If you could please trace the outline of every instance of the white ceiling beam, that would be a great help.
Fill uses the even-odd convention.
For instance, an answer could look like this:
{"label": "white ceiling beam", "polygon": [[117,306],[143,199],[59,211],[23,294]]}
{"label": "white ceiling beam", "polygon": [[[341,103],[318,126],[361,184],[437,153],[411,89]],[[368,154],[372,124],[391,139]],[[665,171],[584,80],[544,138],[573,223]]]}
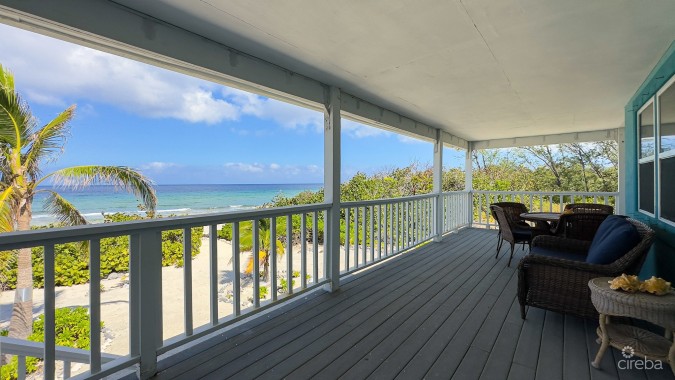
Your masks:
{"label": "white ceiling beam", "polygon": [[476,141],[472,142],[474,150],[487,149],[508,148],[515,147],[545,145],[569,143],[574,143],[591,142],[609,140],[617,140],[618,129],[609,129],[605,130],[545,135],[510,138]]}
{"label": "white ceiling beam", "polygon": [[[342,116],[353,121],[398,133],[422,139],[426,141],[435,141],[437,137],[437,128],[416,121],[389,110],[373,104],[349,94],[343,92],[342,97]],[[462,139],[446,132],[442,132],[442,142],[466,149],[468,143]]]}

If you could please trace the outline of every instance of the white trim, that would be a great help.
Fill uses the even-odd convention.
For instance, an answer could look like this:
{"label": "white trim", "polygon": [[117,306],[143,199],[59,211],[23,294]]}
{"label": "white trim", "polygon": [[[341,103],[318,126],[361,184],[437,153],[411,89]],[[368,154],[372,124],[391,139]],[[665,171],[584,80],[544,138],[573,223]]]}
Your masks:
{"label": "white trim", "polygon": [[[656,155],[657,148],[656,143],[656,106],[654,106],[652,110],[653,130],[655,144],[654,151],[655,154],[647,157],[641,158],[641,122],[640,117],[643,111],[651,105],[655,105],[655,98],[653,95],[644,105],[639,108],[635,115],[636,129],[636,149],[638,161],[637,164],[637,210],[641,213],[654,218],[656,217],[655,213],[657,209],[658,204],[656,203],[657,199],[656,192],[657,192],[656,183],[657,170]],[[644,210],[640,208],[641,205],[640,200],[641,190],[640,186],[641,182],[640,173],[640,164],[648,163],[650,162],[654,162],[654,186],[653,203],[654,213]]]}
{"label": "white trim", "polygon": [[510,138],[476,141],[473,142],[473,149],[477,150],[484,149],[508,148],[515,147],[557,144],[566,143],[570,143],[591,142],[607,140],[616,140],[618,134],[617,129],[609,129],[605,130],[587,131],[547,135],[527,136]]}
{"label": "white trim", "polygon": [[656,92],[655,98],[657,123],[655,123],[657,128],[656,129],[655,140],[657,143],[656,150],[658,159],[656,164],[657,174],[655,188],[658,200],[658,220],[671,226],[675,226],[675,220],[666,219],[661,214],[661,204],[663,198],[661,192],[661,178],[662,174],[661,169],[661,161],[667,159],[675,157],[675,149],[665,152],[661,152],[661,96],[671,88],[675,91],[675,74]]}

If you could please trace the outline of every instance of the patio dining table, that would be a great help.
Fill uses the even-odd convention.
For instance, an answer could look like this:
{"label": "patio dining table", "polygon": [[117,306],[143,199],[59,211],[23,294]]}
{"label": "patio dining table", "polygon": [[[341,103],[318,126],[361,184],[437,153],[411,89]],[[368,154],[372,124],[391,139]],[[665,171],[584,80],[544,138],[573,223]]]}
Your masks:
{"label": "patio dining table", "polygon": [[523,219],[528,221],[541,222],[555,223],[559,221],[562,214],[554,212],[530,212],[526,213],[521,213],[520,216]]}

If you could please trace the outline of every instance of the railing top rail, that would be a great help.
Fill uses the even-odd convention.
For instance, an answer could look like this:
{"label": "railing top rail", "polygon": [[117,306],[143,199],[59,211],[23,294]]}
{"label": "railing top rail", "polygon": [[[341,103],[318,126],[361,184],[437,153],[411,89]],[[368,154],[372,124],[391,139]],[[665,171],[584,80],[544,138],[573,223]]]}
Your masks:
{"label": "railing top rail", "polygon": [[249,220],[276,217],[306,212],[323,211],[331,207],[327,204],[313,204],[309,205],[292,206],[264,209],[205,214],[199,215],[183,216],[115,223],[106,223],[39,230],[23,231],[16,231],[0,235],[0,251],[34,246],[36,241],[40,241],[40,245],[51,244],[58,244],[76,241],[82,241],[101,238],[135,234],[148,231],[157,231],[204,226],[206,225],[239,222]]}
{"label": "railing top rail", "polygon": [[[44,343],[35,342],[7,337],[0,337],[0,345],[1,349],[0,354],[19,355],[29,357],[44,358]],[[90,354],[88,350],[79,349],[60,346],[56,346],[55,360],[77,363],[90,363]],[[106,363],[122,357],[116,355],[101,353],[101,362]]]}
{"label": "railing top rail", "polygon": [[341,205],[342,208],[349,207],[356,207],[373,205],[386,204],[396,203],[408,201],[424,199],[433,198],[439,194],[433,193],[429,193],[431,194],[426,194],[395,198],[389,198],[373,200],[358,201],[342,202]]}
{"label": "railing top rail", "polygon": [[620,192],[585,192],[563,191],[502,191],[480,190],[473,190],[473,193],[482,194],[503,194],[507,195],[512,194],[542,195],[561,195],[597,196],[618,196]]}

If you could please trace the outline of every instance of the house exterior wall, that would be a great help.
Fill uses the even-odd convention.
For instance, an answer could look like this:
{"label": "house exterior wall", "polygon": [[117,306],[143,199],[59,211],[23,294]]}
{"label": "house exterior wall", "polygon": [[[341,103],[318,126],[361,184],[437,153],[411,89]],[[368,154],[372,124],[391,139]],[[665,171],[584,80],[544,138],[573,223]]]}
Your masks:
{"label": "house exterior wall", "polygon": [[[663,56],[625,107],[625,149],[626,155],[625,188],[619,190],[625,192],[626,206],[626,214],[651,226],[656,232],[657,238],[642,269],[641,277],[647,277],[653,275],[665,278],[671,282],[675,281],[675,227],[638,211],[638,172],[637,113],[639,109],[653,97],[656,93],[669,79],[675,75],[675,42],[674,40]],[[670,194],[660,196],[674,196]]]}

